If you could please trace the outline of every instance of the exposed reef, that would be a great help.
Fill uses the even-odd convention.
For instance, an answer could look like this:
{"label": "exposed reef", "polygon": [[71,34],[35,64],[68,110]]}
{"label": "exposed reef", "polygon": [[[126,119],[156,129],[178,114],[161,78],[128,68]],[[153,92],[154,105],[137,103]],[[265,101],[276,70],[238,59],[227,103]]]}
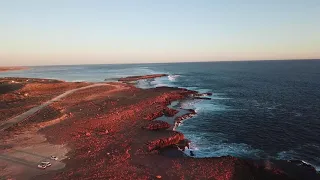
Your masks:
{"label": "exposed reef", "polygon": [[122,82],[127,82],[140,80],[145,79],[152,79],[160,77],[169,76],[166,74],[152,74],[152,75],[136,76],[132,76],[121,78],[118,80]]}

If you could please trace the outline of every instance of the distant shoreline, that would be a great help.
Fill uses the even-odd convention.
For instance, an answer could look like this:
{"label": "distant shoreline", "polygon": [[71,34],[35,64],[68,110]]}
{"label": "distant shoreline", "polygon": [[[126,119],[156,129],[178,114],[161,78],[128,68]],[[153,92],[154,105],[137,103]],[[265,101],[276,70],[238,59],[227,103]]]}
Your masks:
{"label": "distant shoreline", "polygon": [[25,70],[29,68],[27,67],[13,66],[9,66],[11,67],[0,67],[0,72],[10,71]]}
{"label": "distant shoreline", "polygon": [[[147,64],[172,64],[191,63],[225,63],[223,62],[229,63],[233,63],[240,62],[238,63],[245,62],[277,62],[282,61],[280,62],[288,61],[286,62],[301,61],[320,61],[320,59],[268,59],[262,60],[264,59],[254,60],[251,59],[247,60],[225,60],[201,61],[184,61],[164,62],[143,62],[119,63],[95,63],[81,64],[83,63],[75,64],[47,64],[31,65],[27,65],[30,67],[16,66],[7,66],[9,67],[4,66],[0,66],[0,72],[2,68],[11,68],[22,67],[25,69],[29,69],[29,67],[34,68],[40,67],[55,66],[85,66],[90,65],[88,66],[107,65],[128,65]],[[24,70],[22,69],[17,69],[20,70]]]}

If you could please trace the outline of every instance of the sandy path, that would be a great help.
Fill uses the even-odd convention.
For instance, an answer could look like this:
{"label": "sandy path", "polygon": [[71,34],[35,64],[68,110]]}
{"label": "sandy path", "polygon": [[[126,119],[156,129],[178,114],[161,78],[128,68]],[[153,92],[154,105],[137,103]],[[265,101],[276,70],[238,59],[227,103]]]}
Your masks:
{"label": "sandy path", "polygon": [[62,99],[63,98],[77,91],[94,87],[99,86],[107,85],[110,86],[115,86],[117,85],[103,84],[95,84],[91,85],[83,87],[70,90],[69,90],[58,96],[48,101],[25,112],[8,120],[1,123],[0,126],[0,131],[6,130],[15,124],[25,120],[32,115],[38,111],[51,104]]}

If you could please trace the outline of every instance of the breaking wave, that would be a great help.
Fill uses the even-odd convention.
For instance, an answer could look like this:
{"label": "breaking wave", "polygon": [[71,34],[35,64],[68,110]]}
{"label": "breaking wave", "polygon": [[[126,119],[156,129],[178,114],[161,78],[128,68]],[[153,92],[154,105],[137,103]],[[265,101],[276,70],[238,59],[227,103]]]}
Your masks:
{"label": "breaking wave", "polygon": [[176,81],[177,78],[181,76],[179,75],[168,75],[169,82],[170,81]]}
{"label": "breaking wave", "polygon": [[213,143],[205,138],[203,138],[209,135],[203,134],[202,133],[197,135],[195,134],[188,134],[187,132],[187,137],[191,139],[192,139],[192,143],[190,145],[190,150],[186,150],[185,152],[188,156],[190,152],[190,151],[194,151],[195,157],[201,157],[199,158],[208,157],[218,157],[230,155],[238,157],[251,158],[258,159],[262,156],[259,155],[263,153],[263,151],[261,150],[252,148],[251,146],[243,143],[233,143],[225,142],[228,140],[223,136],[225,135],[217,133],[214,135],[216,139],[217,140]]}

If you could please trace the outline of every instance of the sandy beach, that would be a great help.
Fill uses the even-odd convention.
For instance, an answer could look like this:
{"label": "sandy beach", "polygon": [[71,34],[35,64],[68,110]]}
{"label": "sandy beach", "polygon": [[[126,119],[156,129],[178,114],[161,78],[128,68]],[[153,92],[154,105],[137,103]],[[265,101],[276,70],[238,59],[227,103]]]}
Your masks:
{"label": "sandy beach", "polygon": [[[162,87],[147,89],[141,89],[134,86],[131,81],[160,77],[165,74],[155,75],[139,76],[123,78],[118,82],[109,82],[96,84],[84,82],[68,82],[45,79],[19,78],[0,78],[0,85],[0,118],[0,143],[0,179],[157,179],[215,179],[219,180],[246,179],[319,179],[320,175],[311,167],[300,162],[256,160],[243,159],[229,156],[213,158],[195,158],[187,156],[180,150],[189,144],[183,134],[170,128],[177,122],[188,118],[196,113],[192,110],[188,110],[189,113],[176,118],[176,122],[167,122],[158,120],[162,115],[174,117],[179,111],[167,107],[171,102],[188,98],[201,98],[198,92],[177,88]],[[42,161],[50,161],[53,165],[44,170],[36,167]],[[56,156],[58,160],[52,160],[49,156]]]}

